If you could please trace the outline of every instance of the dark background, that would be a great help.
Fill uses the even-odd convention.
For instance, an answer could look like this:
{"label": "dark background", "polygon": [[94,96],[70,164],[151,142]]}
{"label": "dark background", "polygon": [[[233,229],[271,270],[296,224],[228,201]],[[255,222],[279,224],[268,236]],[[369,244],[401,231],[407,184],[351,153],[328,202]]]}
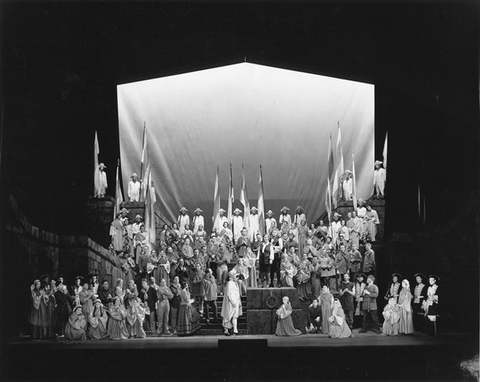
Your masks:
{"label": "dark background", "polygon": [[[32,224],[59,234],[85,234],[84,204],[93,192],[93,131],[98,130],[101,151],[100,160],[106,164],[111,193],[114,189],[116,161],[119,156],[116,84],[242,62],[246,58],[249,62],[367,82],[375,84],[376,158],[381,159],[385,133],[389,133],[387,201],[385,226],[386,244],[378,259],[381,273],[381,290],[385,290],[390,271],[398,270],[411,276],[417,270],[440,273],[447,302],[459,330],[478,330],[478,249],[479,115],[478,4],[473,1],[370,3],[329,2],[231,3],[192,2],[179,4],[171,2],[8,2],[1,3],[1,118],[0,179],[2,200],[12,193]],[[18,269],[14,249],[2,246],[3,285],[21,285],[19,292],[23,294],[30,282],[21,279],[26,269]],[[418,184],[425,196],[426,210],[425,225],[418,212],[417,199]],[[3,296],[15,297],[3,288]]]}

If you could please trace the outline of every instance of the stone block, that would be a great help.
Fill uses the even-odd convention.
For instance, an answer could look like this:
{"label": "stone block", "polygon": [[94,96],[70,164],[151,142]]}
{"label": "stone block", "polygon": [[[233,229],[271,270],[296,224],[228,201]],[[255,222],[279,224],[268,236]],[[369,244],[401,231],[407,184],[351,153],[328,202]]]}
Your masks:
{"label": "stone block", "polygon": [[247,291],[247,308],[248,310],[253,309],[261,309],[263,300],[262,299],[262,289],[260,288],[248,288]]}
{"label": "stone block", "polygon": [[281,305],[282,303],[281,288],[265,288],[263,289],[262,290],[262,309],[278,309]]}
{"label": "stone block", "polygon": [[281,288],[281,298],[283,299],[284,295],[288,297],[293,309],[301,308],[300,307],[300,302],[298,297],[298,293],[296,289],[297,288],[293,288],[289,287],[290,288]]}
{"label": "stone block", "polygon": [[271,311],[266,309],[254,310],[247,310],[247,334],[272,334],[272,320]]}

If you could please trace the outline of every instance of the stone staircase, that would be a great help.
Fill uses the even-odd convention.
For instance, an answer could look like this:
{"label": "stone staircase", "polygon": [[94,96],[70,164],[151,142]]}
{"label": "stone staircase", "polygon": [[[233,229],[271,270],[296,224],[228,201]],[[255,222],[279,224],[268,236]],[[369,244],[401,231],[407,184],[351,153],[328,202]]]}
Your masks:
{"label": "stone staircase", "polygon": [[[217,297],[217,322],[213,323],[213,312],[210,308],[208,320],[209,319],[211,323],[207,325],[206,321],[207,317],[202,317],[201,322],[201,335],[222,335],[224,331],[222,324],[221,312],[223,304],[223,295]],[[242,309],[242,315],[238,319],[238,323],[237,327],[240,335],[247,335],[247,299],[246,295],[241,297]],[[205,316],[205,309],[204,314]]]}

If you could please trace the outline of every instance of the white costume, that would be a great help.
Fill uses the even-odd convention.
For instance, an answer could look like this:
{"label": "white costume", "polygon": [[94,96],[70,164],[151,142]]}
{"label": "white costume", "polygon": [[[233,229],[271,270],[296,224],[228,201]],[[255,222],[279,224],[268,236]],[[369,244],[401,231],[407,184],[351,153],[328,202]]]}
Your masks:
{"label": "white costume", "polygon": [[344,199],[348,201],[352,200],[353,196],[353,182],[352,178],[349,178],[344,180],[342,185],[343,189],[343,191]]}
{"label": "white costume", "polygon": [[139,202],[140,192],[140,182],[131,180],[128,185],[128,197],[130,202]]}
{"label": "white costume", "polygon": [[291,227],[292,222],[291,217],[289,214],[285,214],[281,213],[279,217],[279,223],[280,229],[285,222],[287,224],[287,228],[290,229]]}
{"label": "white costume", "polygon": [[265,219],[266,226],[266,230],[267,234],[269,232],[271,228],[272,222],[275,222],[276,224],[276,219],[272,217],[268,218]]}
{"label": "white costume", "polygon": [[200,225],[204,227],[205,227],[204,222],[204,217],[201,215],[195,215],[193,218],[193,226],[194,224],[193,230],[194,234],[196,234],[198,230]]}
{"label": "white costume", "polygon": [[250,214],[249,217],[249,229],[250,227],[249,237],[252,242],[254,241],[257,233],[259,233],[259,217],[258,213],[254,213],[256,214]]}
{"label": "white costume", "polygon": [[242,237],[241,232],[244,226],[243,221],[243,217],[240,215],[234,215],[232,219],[233,221],[233,231],[235,242],[241,235]]}
{"label": "white costume", "polygon": [[379,168],[374,170],[374,181],[375,193],[378,195],[382,196],[384,195],[384,191],[386,180],[386,171],[384,168],[380,167]]}
{"label": "white costume", "polygon": [[185,225],[191,226],[190,225],[190,219],[189,215],[185,214],[186,215],[180,214],[177,220],[178,228],[181,236],[185,231]]}

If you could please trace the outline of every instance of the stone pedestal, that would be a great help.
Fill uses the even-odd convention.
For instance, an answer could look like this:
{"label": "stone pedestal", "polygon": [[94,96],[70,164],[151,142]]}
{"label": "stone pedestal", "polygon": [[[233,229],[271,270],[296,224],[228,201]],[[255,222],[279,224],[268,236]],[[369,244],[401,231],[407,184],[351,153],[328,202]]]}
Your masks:
{"label": "stone pedestal", "polygon": [[297,290],[294,288],[249,288],[247,291],[247,330],[248,334],[274,334],[276,329],[277,321],[276,311],[282,304],[282,297],[288,296],[293,308],[292,317],[295,328],[300,329],[304,334],[307,321],[307,315],[301,308]]}

